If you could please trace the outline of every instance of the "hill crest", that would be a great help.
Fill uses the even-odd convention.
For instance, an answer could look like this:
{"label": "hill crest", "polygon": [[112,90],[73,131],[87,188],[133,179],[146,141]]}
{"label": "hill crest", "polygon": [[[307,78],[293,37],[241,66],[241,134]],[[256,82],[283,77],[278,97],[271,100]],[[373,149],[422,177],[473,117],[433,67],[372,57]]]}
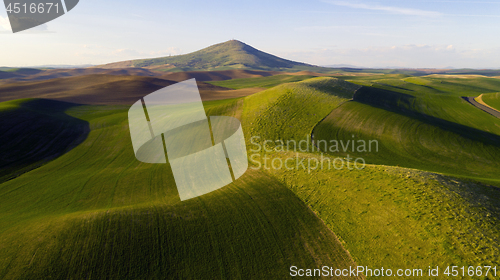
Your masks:
{"label": "hill crest", "polygon": [[251,46],[237,40],[231,40],[225,42],[213,45],[208,47],[188,54],[148,59],[142,59],[119,62],[98,66],[101,68],[110,68],[139,67],[170,72],[189,71],[204,70],[202,71],[219,70],[242,69],[284,71],[319,70],[324,68],[316,66],[284,59],[268,53],[263,52]]}

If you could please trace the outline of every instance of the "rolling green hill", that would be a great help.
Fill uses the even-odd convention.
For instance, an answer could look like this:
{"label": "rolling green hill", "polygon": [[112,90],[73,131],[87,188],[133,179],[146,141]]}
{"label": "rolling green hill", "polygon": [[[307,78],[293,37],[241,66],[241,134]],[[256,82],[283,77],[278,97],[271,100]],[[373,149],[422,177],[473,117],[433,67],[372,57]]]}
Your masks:
{"label": "rolling green hill", "polygon": [[213,81],[209,84],[235,89],[249,88],[256,87],[269,88],[285,83],[297,82],[315,77],[310,75],[276,75],[263,78],[248,78],[234,79],[222,81]]}
{"label": "rolling green hill", "polygon": [[231,40],[226,42],[217,44],[189,54],[149,59],[142,59],[108,64],[101,66],[105,68],[122,66],[133,67],[144,67],[173,72],[183,71],[212,70],[247,69],[260,70],[287,71],[299,71],[303,70],[318,71],[332,71],[330,69],[292,61],[284,59],[258,50],[248,45],[236,40]]}
{"label": "rolling green hill", "polygon": [[[35,169],[0,185],[0,279],[151,279],[175,278],[192,279],[226,279],[254,277],[261,278],[287,278],[291,264],[303,267],[319,267],[326,265],[350,266],[355,264],[336,237],[301,201],[280,182],[263,172],[250,170],[235,183],[204,196],[180,203],[169,164],[145,164],[135,160],[129,136],[127,117],[128,105],[87,106],[66,106],[63,111],[67,119],[75,119],[88,124],[90,131],[83,142],[75,148]],[[53,111],[55,105],[42,100],[26,100],[1,104],[8,111],[12,120],[24,115],[23,109],[32,103],[31,110]],[[237,115],[239,100],[206,102],[210,114]],[[20,127],[20,132],[3,140],[17,143],[25,137],[33,137],[39,134],[28,127]],[[9,132],[17,124],[11,123],[0,128]],[[19,157],[19,164],[30,163],[30,159]],[[63,139],[54,138],[59,144]],[[48,144],[40,141],[39,146]]]}
{"label": "rolling green hill", "polygon": [[[443,271],[451,263],[457,266],[499,265],[500,261],[498,237],[500,233],[498,217],[500,213],[499,193],[498,188],[467,180],[461,180],[431,173],[397,167],[367,165],[363,170],[350,170],[346,168],[340,170],[317,169],[310,172],[306,169],[296,168],[292,170],[280,169],[269,169],[277,178],[285,184],[321,218],[342,240],[346,249],[350,252],[357,263],[371,267],[391,268],[394,272],[396,268],[424,269],[424,280],[427,266],[439,266]],[[295,155],[277,152],[272,158],[286,159]],[[321,160],[320,156],[303,155],[306,159],[315,158]],[[445,275],[441,274],[437,279],[449,279]],[[418,279],[423,277],[404,277],[404,279]],[[490,274],[486,279],[496,279]],[[371,280],[379,277],[366,277]]]}
{"label": "rolling green hill", "polygon": [[[146,164],[135,160],[129,134],[126,105],[81,105],[37,99],[14,100],[0,103],[2,145],[12,144],[12,165],[22,171],[0,184],[0,279],[232,279],[237,278],[272,279],[290,278],[290,265],[306,268],[364,266],[393,268],[426,268],[430,265],[500,265],[499,220],[500,214],[498,164],[500,128],[498,120],[461,100],[460,96],[500,91],[496,79],[446,79],[400,75],[367,77],[315,78],[288,83],[286,79],[266,77],[235,81],[233,86],[272,87],[248,97],[204,102],[206,114],[234,116],[242,121],[249,155],[269,156],[269,161],[293,158],[307,162],[322,159],[318,151],[297,152],[277,149],[276,142],[267,143],[267,151],[252,152],[256,142],[280,140],[308,141],[313,131],[315,140],[331,140],[374,139],[380,142],[378,153],[351,153],[353,157],[363,156],[369,164],[363,169],[303,169],[295,165],[291,168],[259,169],[253,161],[249,170],[236,182],[206,195],[180,202],[169,164]],[[37,146],[42,159],[21,154]],[[327,153],[344,161],[346,153]],[[79,92],[82,99],[94,93]],[[38,162],[37,168],[22,169]],[[260,136],[260,141],[252,141],[252,136]],[[33,118],[24,123],[27,114]],[[119,85],[110,83],[111,90]]]}
{"label": "rolling green hill", "polygon": [[483,92],[489,92],[500,88],[500,82],[496,79],[479,79],[474,81],[459,79],[447,79],[443,80],[427,78],[404,78],[370,81],[371,86],[367,86],[366,80],[361,83],[366,85],[355,94],[354,100],[335,110],[315,128],[315,137],[324,140],[337,139],[352,140],[353,136],[357,139],[377,139],[379,143],[379,153],[359,153],[355,151],[347,151],[352,155],[361,155],[370,163],[416,168],[424,170],[481,178],[495,178],[500,167],[498,159],[500,155],[500,124],[498,119],[472,106],[460,98],[460,96],[473,96]]}
{"label": "rolling green hill", "polygon": [[249,135],[259,137],[260,141],[271,140],[270,147],[277,146],[276,140],[286,141],[291,139],[297,142],[309,139],[313,126],[325,117],[334,109],[351,98],[356,90],[359,86],[334,78],[325,77],[323,78],[315,78],[295,83],[289,83],[280,85],[245,98],[242,121],[246,125]]}
{"label": "rolling green hill", "polygon": [[[498,217],[500,213],[500,193],[497,187],[475,182],[412,169],[402,168],[395,165],[418,167],[439,171],[445,167],[457,177],[478,177],[499,187],[498,171],[500,167],[496,158],[500,153],[497,133],[481,139],[484,130],[476,129],[474,137],[467,139],[464,134],[470,131],[451,132],[433,117],[428,117],[427,123],[419,119],[424,112],[461,121],[478,121],[477,127],[499,131],[488,115],[465,103],[454,110],[450,108],[461,103],[458,93],[446,100],[427,100],[428,107],[418,106],[418,102],[405,102],[402,94],[371,88],[363,94],[379,94],[370,105],[348,100],[352,95],[357,101],[366,89],[331,78],[316,78],[297,83],[286,84],[246,97],[243,107],[242,118],[251,135],[261,136],[261,144],[267,151],[252,152],[254,165],[260,165],[295,193],[339,236],[357,263],[374,267],[425,268],[430,264],[444,266],[449,264],[464,265],[486,263],[497,266],[500,262],[498,236],[500,232]],[[327,168],[328,160],[322,169],[319,165],[326,155],[310,151],[280,150],[272,143],[262,144],[262,140],[306,140],[318,122],[315,132],[315,139],[352,140],[352,134],[357,134],[356,139],[377,139],[384,148],[373,154],[350,153],[352,157],[362,156],[368,160],[378,160],[376,165],[368,165],[362,170]],[[338,158],[346,163],[345,153],[326,154],[331,160]],[[451,100],[457,100],[437,113],[431,105],[442,106]],[[391,88],[405,82],[390,81]],[[255,141],[249,143],[249,149],[256,149]],[[406,153],[415,153],[415,158],[404,157]],[[314,160],[312,169],[308,168],[309,160]],[[293,163],[289,167],[284,164],[291,159]],[[305,168],[297,163],[304,162]]]}

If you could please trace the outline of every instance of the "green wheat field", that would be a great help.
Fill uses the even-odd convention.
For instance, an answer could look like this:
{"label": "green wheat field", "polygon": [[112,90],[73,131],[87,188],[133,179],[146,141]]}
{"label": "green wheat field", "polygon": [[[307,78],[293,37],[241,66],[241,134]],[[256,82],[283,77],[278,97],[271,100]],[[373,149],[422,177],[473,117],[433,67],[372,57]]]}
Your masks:
{"label": "green wheat field", "polygon": [[[48,98],[13,98],[0,104],[0,279],[290,279],[290,267],[309,268],[363,266],[399,269],[456,266],[500,266],[500,119],[473,106],[462,98],[483,95],[483,101],[492,107],[500,109],[500,78],[468,77],[417,76],[379,73],[370,75],[343,75],[324,77],[309,75],[278,75],[207,81],[210,85],[229,89],[261,88],[259,92],[248,96],[203,102],[207,115],[233,116],[241,120],[251,167],[239,180],[211,193],[181,202],[169,164],[146,164],[135,159],[130,138],[127,116],[128,104],[81,104]],[[327,156],[331,158],[363,158],[367,166],[361,169],[341,169],[265,168],[256,162],[264,157],[275,162],[291,157],[307,161]],[[336,151],[313,149],[311,133],[316,141],[378,141],[377,151],[342,150]],[[308,151],[280,150],[278,142],[308,141]],[[265,149],[256,152],[256,138]],[[498,279],[489,275],[477,279]],[[376,279],[360,275],[360,279]]]}

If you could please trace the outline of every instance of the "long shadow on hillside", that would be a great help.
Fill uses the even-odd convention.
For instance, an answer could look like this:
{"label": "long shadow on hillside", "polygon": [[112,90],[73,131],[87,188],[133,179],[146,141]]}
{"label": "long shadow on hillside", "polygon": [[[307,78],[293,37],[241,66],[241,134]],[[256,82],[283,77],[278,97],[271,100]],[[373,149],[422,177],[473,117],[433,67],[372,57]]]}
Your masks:
{"label": "long shadow on hillside", "polygon": [[14,178],[24,173],[34,169],[58,157],[67,152],[81,143],[86,139],[90,130],[88,122],[66,115],[65,111],[72,107],[81,105],[77,104],[52,100],[37,99],[24,102],[17,109],[0,112],[0,183]]}
{"label": "long shadow on hillside", "polygon": [[465,138],[472,140],[481,142],[498,147],[500,147],[500,136],[492,133],[470,127],[418,112],[413,109],[413,105],[416,99],[414,96],[407,94],[377,88],[367,87],[363,87],[354,94],[353,101],[365,104],[416,119],[423,122],[460,135]]}

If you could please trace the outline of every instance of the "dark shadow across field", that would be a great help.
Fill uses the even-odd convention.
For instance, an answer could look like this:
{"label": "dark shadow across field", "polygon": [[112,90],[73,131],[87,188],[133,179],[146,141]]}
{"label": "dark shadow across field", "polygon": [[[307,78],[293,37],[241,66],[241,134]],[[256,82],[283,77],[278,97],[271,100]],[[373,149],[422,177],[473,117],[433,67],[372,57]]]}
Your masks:
{"label": "dark shadow across field", "polygon": [[42,99],[33,99],[21,103],[19,107],[13,110],[1,111],[0,116],[0,183],[14,178],[22,174],[38,167],[58,157],[67,152],[81,143],[86,139],[90,130],[88,122],[70,116],[64,113],[67,109],[81,105],[77,104],[59,101]]}
{"label": "dark shadow across field", "polygon": [[414,96],[407,94],[371,87],[363,87],[354,94],[353,101],[379,108],[395,113],[416,119],[423,122],[460,135],[468,139],[482,142],[493,146],[500,147],[500,136],[481,130],[449,121],[425,114],[419,112],[413,109],[413,105],[416,99]]}

